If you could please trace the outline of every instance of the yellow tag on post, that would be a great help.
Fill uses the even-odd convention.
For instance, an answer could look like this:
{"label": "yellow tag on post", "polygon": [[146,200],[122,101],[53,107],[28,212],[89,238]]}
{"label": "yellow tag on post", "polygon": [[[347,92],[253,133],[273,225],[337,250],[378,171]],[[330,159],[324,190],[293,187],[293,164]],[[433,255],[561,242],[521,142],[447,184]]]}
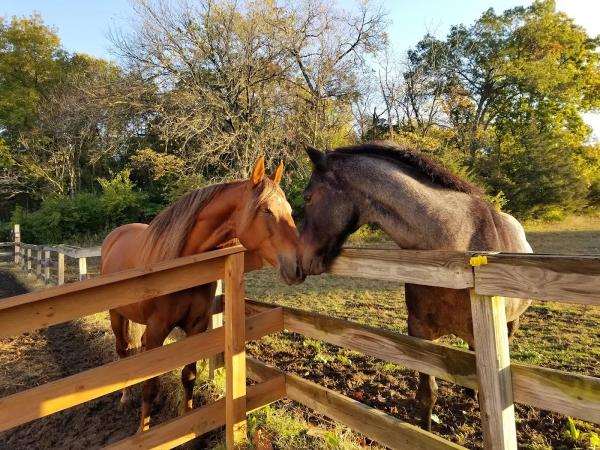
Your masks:
{"label": "yellow tag on post", "polygon": [[474,256],[470,258],[470,265],[474,267],[476,267],[488,264],[487,257],[486,255],[477,255],[479,256]]}

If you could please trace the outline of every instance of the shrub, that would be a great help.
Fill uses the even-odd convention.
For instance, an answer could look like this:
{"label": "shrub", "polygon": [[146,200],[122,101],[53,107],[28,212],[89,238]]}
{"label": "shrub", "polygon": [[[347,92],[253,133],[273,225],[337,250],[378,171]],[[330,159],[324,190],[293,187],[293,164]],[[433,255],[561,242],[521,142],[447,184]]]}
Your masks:
{"label": "shrub", "polygon": [[39,208],[33,212],[25,212],[22,207],[16,207],[11,216],[11,223],[21,223],[23,242],[42,244],[51,244],[90,240],[99,241],[98,236],[102,236],[112,229],[120,225],[133,222],[148,221],[160,210],[161,205],[149,201],[148,195],[136,189],[134,183],[129,180],[129,171],[122,171],[111,179],[98,179],[103,192],[99,194],[83,192],[70,197],[58,196],[44,199]]}

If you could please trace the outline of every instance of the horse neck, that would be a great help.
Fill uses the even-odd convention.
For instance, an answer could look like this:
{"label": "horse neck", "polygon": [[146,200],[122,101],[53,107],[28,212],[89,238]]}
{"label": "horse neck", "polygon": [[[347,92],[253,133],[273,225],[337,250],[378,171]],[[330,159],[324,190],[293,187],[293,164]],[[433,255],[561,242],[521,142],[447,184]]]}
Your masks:
{"label": "horse neck", "polygon": [[360,162],[341,172],[346,174],[346,181],[352,184],[361,213],[360,223],[376,223],[401,247],[407,249],[443,249],[466,250],[471,246],[473,235],[478,230],[472,213],[473,195],[436,187],[419,180],[392,163],[365,157]]}
{"label": "horse neck", "polygon": [[194,225],[184,245],[180,256],[185,256],[215,249],[223,245],[236,238],[236,214],[239,210],[240,205],[244,204],[247,195],[246,184],[243,182],[233,182],[215,196],[210,203],[200,210],[198,214]]}

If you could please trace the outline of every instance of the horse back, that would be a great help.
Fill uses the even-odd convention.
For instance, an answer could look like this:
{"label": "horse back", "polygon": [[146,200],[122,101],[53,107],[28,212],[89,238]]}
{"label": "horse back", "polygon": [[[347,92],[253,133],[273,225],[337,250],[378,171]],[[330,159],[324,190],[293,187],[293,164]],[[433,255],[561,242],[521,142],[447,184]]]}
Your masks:
{"label": "horse back", "polygon": [[141,249],[144,241],[142,234],[149,225],[140,223],[133,223],[120,226],[107,235],[102,244],[101,249],[101,274],[107,274],[133,268],[140,264]]}

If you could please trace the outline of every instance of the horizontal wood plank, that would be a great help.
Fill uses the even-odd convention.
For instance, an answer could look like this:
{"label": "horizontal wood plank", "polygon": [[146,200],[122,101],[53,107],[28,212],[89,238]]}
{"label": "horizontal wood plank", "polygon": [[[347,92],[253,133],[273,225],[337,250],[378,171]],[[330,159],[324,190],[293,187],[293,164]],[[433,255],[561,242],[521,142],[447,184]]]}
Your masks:
{"label": "horizontal wood plank", "polygon": [[[189,441],[207,432],[215,429],[225,424],[225,402],[223,398],[213,403],[194,410],[189,413],[151,428],[147,431],[122,440],[105,448],[112,450],[149,449],[157,449],[172,448]],[[265,406],[280,399],[285,391],[285,379],[282,375],[275,378],[248,387],[247,398],[248,412]]]}
{"label": "horizontal wood plank", "polygon": [[338,275],[376,279],[459,289],[473,287],[472,269],[469,264],[469,256],[466,252],[446,251],[412,251],[397,249],[380,249],[344,248],[339,256],[333,262],[330,273]]}
{"label": "horizontal wood plank", "polygon": [[[159,375],[194,361],[200,360],[223,351],[224,343],[224,328],[220,328],[190,337],[169,345],[137,354],[130,357],[95,368],[0,399],[0,432],[26,422],[49,415]],[[267,334],[281,330],[283,321],[281,308],[269,310],[246,319],[246,336],[248,340],[257,339]]]}
{"label": "horizontal wood plank", "polygon": [[137,302],[200,285],[222,278],[224,271],[224,262],[225,256],[243,251],[243,246],[234,247],[158,263],[143,269],[135,269],[101,276],[93,279],[8,298],[0,302],[0,337],[5,337],[63,322],[109,309]]}
{"label": "horizontal wood plank", "polygon": [[570,303],[600,305],[600,256],[572,256],[515,254],[498,254],[487,256],[488,264],[475,267],[475,289],[478,294],[544,300],[552,300]]}
{"label": "horizontal wood plank", "polygon": [[[286,330],[298,333],[390,362],[396,363],[472,389],[478,389],[475,356],[473,352],[456,348],[354,323],[344,320],[284,307],[284,326]],[[513,395],[515,402],[571,416],[580,419],[600,424],[600,379],[588,376],[512,362],[511,366],[513,389]],[[273,308],[273,305],[247,299],[247,312],[253,314]]]}
{"label": "horizontal wood plank", "polygon": [[309,407],[317,412],[340,422],[370,438],[392,449],[438,450],[445,449],[460,449],[464,448],[413,425],[406,423],[383,412],[354,400],[336,392],[292,374],[286,373],[276,368],[268,366],[254,358],[247,358],[247,365],[249,372],[255,374],[258,378],[271,377],[277,374],[285,374],[286,394],[288,398]]}
{"label": "horizontal wood plank", "polygon": [[414,337],[362,325],[349,321],[309,312],[284,308],[284,329],[299,333],[312,338],[321,340],[371,356],[429,374],[465,386],[473,388],[477,387],[477,377],[473,355],[471,352],[427,341]]}
{"label": "horizontal wood plank", "polygon": [[594,423],[600,425],[600,378],[592,377],[568,372],[516,363],[511,364],[513,391],[513,395],[515,402],[540,408]]}

